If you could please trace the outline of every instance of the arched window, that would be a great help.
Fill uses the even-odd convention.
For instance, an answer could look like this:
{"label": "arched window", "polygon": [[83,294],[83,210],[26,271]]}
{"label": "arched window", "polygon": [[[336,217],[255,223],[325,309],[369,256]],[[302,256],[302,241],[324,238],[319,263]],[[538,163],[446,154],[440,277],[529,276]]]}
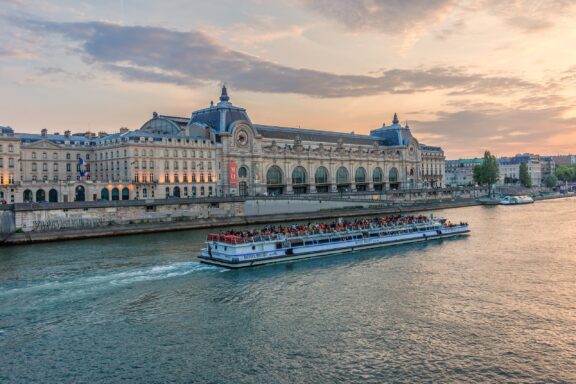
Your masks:
{"label": "arched window", "polygon": [[348,170],[344,167],[340,167],[337,171],[336,178],[337,184],[348,184],[349,182],[348,174]]}
{"label": "arched window", "polygon": [[247,168],[243,166],[238,169],[238,177],[241,178],[246,178],[247,176]]}
{"label": "arched window", "polygon": [[26,202],[32,202],[33,200],[33,194],[31,190],[27,189],[23,192],[23,201]]}
{"label": "arched window", "polygon": [[293,170],[292,175],[292,184],[306,184],[306,173],[305,169],[301,166],[298,166]]}
{"label": "arched window", "polygon": [[275,166],[270,167],[268,171],[267,170],[266,183],[269,185],[282,185],[282,172],[280,168],[278,166],[274,165]]}
{"label": "arched window", "polygon": [[129,189],[126,187],[125,186],[122,190],[122,200],[129,200]]}
{"label": "arched window", "polygon": [[36,193],[36,202],[44,202],[46,201],[46,197],[45,192],[43,189],[38,189]]}
{"label": "arched window", "polygon": [[389,174],[389,182],[392,183],[397,183],[398,181],[398,170],[394,167],[390,169]]}
{"label": "arched window", "polygon": [[376,183],[382,183],[383,179],[383,174],[381,168],[378,167],[373,170],[373,182]]}
{"label": "arched window", "polygon": [[268,169],[266,176],[266,182],[268,186],[267,193],[271,196],[275,196],[279,195],[283,193],[283,178],[281,169],[278,166],[274,165]]}
{"label": "arched window", "polygon": [[112,195],[112,200],[117,201],[115,200],[119,200],[119,189],[117,188],[113,188],[112,191],[111,197]]}
{"label": "arched window", "polygon": [[50,189],[49,194],[49,202],[58,202],[58,192],[54,189]]}
{"label": "arched window", "polygon": [[366,172],[364,168],[362,167],[358,167],[355,173],[355,181],[358,185],[358,183],[363,184],[361,183],[366,183]]}
{"label": "arched window", "polygon": [[81,186],[77,186],[75,190],[75,201],[85,201],[85,191],[84,187],[80,185]]}
{"label": "arched window", "polygon": [[173,191],[173,195],[174,197],[178,197],[179,199],[180,195],[180,189],[177,185],[176,187],[174,187]]}
{"label": "arched window", "polygon": [[315,183],[318,184],[328,184],[328,171],[325,167],[321,166],[316,170],[315,177]]}
{"label": "arched window", "polygon": [[109,190],[107,188],[103,188],[101,191],[101,200],[105,200],[108,201],[109,199]]}

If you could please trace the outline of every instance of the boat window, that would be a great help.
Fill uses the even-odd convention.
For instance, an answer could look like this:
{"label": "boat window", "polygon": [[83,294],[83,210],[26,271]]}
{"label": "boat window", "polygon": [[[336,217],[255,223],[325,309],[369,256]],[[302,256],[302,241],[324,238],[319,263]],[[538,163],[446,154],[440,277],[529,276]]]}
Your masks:
{"label": "boat window", "polygon": [[252,247],[252,250],[255,250],[256,248],[254,244]]}
{"label": "boat window", "polygon": [[282,247],[282,243],[276,243],[276,249],[281,249]]}

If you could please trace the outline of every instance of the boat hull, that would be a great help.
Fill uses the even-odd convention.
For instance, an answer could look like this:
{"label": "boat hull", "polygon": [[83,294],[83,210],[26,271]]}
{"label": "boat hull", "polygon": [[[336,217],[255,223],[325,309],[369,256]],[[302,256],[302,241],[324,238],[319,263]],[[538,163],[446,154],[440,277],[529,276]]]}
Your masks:
{"label": "boat hull", "polygon": [[203,250],[202,255],[198,257],[202,263],[220,266],[235,269],[258,266],[276,263],[288,262],[319,257],[328,256],[368,249],[378,248],[396,245],[421,242],[465,236],[470,234],[469,228],[458,228],[438,234],[421,234],[417,237],[390,239],[375,243],[359,243],[349,244],[343,243],[341,247],[326,249],[315,250],[309,249],[301,249],[299,253],[289,254],[275,255],[247,260],[229,260],[215,256],[209,257],[207,250]]}

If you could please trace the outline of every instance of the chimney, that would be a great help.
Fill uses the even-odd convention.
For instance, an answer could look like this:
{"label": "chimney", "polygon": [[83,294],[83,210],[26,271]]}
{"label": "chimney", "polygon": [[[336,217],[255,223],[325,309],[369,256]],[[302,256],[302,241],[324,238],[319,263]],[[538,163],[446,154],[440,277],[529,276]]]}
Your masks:
{"label": "chimney", "polygon": [[126,127],[121,127],[120,129],[120,133],[123,134],[129,132],[129,129]]}
{"label": "chimney", "polygon": [[64,134],[66,137],[70,137],[71,133],[71,132],[70,130],[66,130],[64,133]]}
{"label": "chimney", "polygon": [[103,131],[99,131],[98,133],[98,137],[100,138],[104,137],[108,135],[107,133]]}
{"label": "chimney", "polygon": [[47,129],[45,128],[44,127],[41,131],[41,135],[44,137],[48,136],[47,135]]}
{"label": "chimney", "polygon": [[211,139],[211,132],[209,127],[205,127],[205,138],[209,140]]}

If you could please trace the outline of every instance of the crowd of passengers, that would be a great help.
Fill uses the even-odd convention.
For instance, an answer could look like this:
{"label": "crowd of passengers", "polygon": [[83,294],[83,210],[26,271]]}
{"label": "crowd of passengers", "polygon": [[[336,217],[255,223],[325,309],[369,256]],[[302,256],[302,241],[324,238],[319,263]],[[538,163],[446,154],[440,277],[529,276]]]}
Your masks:
{"label": "crowd of passengers", "polygon": [[[430,218],[424,215],[412,216],[395,215],[391,216],[350,220],[339,219],[328,223],[309,223],[305,225],[298,225],[294,224],[290,225],[270,225],[261,229],[253,230],[231,230],[219,233],[221,235],[230,236],[234,236],[246,239],[250,239],[262,236],[272,236],[282,234],[289,236],[298,236],[316,234],[330,233],[384,227],[393,227],[401,225],[412,225],[432,222]],[[450,223],[446,223],[446,226],[453,227],[457,225]],[[459,225],[466,225],[464,222]]]}

